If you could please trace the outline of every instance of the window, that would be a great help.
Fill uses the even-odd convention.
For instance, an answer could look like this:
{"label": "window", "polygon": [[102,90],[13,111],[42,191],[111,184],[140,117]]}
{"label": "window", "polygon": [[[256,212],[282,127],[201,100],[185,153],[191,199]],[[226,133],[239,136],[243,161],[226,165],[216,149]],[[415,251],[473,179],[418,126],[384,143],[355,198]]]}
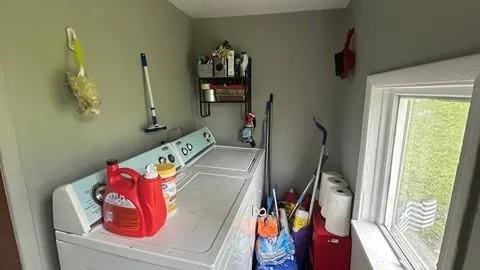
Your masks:
{"label": "window", "polygon": [[394,119],[389,126],[394,129],[388,159],[390,159],[390,170],[386,173],[387,188],[385,204],[380,207],[385,207],[383,221],[380,217],[380,224],[398,247],[399,252],[403,254],[414,269],[435,270],[440,252],[458,164],[460,156],[470,103],[470,99],[462,98],[435,96],[435,90],[431,88],[429,96],[414,96],[394,95],[393,101],[396,105],[391,107]]}
{"label": "window", "polygon": [[468,249],[468,241],[459,241],[464,229],[461,224],[473,222],[469,208],[476,206],[475,179],[475,170],[480,147],[480,54],[470,56],[398,70],[369,76],[367,79],[360,148],[352,219],[353,244],[362,249],[365,256],[354,256],[361,265],[365,260],[375,269],[434,269],[438,270],[461,269],[462,261],[456,259],[459,251]]}

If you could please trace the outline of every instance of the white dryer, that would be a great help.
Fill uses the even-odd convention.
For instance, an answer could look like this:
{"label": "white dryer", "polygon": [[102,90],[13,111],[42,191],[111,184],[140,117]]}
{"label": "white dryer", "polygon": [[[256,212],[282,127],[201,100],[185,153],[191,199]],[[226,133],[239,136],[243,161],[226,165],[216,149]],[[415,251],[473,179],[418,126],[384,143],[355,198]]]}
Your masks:
{"label": "white dryer", "polygon": [[169,144],[163,145],[120,163],[121,166],[133,168],[142,171],[145,164],[159,161],[174,163],[178,167],[177,180],[178,186],[177,201],[178,209],[175,215],[168,218],[164,227],[155,236],[143,238],[133,238],[114,235],[104,229],[101,223],[101,207],[93,198],[95,186],[104,181],[104,170],[57,188],[53,195],[53,211],[55,232],[61,270],[98,270],[102,269],[123,270],[131,269],[146,270],[179,269],[251,269],[255,234],[256,209],[260,206],[263,183],[264,154],[262,149],[216,146],[214,137],[206,127]]}

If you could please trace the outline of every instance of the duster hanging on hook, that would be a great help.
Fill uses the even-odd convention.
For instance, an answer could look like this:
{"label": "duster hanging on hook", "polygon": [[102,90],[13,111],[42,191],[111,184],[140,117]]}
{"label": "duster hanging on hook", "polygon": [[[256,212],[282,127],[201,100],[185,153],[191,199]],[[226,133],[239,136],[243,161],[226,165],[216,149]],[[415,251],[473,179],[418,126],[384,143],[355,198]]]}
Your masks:
{"label": "duster hanging on hook", "polygon": [[66,72],[66,78],[69,88],[77,99],[78,105],[78,112],[84,115],[98,115],[100,111],[101,100],[93,80],[86,75],[84,65],[84,57],[82,48],[75,32],[71,27],[66,27],[67,45],[70,50],[74,52],[76,63],[78,67],[78,73],[76,74],[70,72]]}

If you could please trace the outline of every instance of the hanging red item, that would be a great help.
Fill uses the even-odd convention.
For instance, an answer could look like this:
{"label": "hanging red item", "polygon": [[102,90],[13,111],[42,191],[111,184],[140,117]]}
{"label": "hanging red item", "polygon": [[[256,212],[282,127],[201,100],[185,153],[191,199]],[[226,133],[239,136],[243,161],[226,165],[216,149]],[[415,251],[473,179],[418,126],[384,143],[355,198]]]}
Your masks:
{"label": "hanging red item", "polygon": [[348,32],[343,51],[335,54],[336,74],[336,76],[338,76],[342,79],[344,79],[348,77],[350,71],[352,71],[355,64],[355,53],[350,48],[351,40],[355,30],[354,28],[350,28]]}

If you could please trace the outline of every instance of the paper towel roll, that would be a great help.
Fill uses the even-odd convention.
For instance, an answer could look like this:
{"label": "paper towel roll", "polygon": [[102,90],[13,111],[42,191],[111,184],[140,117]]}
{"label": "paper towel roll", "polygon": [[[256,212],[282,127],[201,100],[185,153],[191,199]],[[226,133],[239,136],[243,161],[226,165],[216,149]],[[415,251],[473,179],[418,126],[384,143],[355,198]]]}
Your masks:
{"label": "paper towel roll", "polygon": [[334,177],[338,177],[342,178],[343,177],[342,174],[339,173],[334,171],[325,171],[321,173],[320,185],[318,201],[320,207],[322,207],[323,200],[325,200],[326,190],[326,185],[324,184],[327,180],[329,178]]}
{"label": "paper towel roll", "polygon": [[320,186],[319,197],[319,204],[322,209],[325,205],[328,188],[335,186],[336,187],[348,187],[348,183],[344,178],[336,176],[329,176],[325,178],[324,179],[322,175],[322,181]]}
{"label": "paper towel roll", "polygon": [[348,182],[344,178],[334,177],[329,177],[326,182],[325,189],[323,197],[323,202],[320,213],[322,217],[326,218],[326,211],[328,207],[328,195],[330,188],[335,187],[341,188],[342,187],[348,188]]}
{"label": "paper towel roll", "polygon": [[350,224],[351,216],[352,200],[353,196],[351,192],[348,188],[344,187],[330,187],[327,194],[326,220],[325,227],[326,230],[331,233],[341,237],[348,236],[350,232]]}

